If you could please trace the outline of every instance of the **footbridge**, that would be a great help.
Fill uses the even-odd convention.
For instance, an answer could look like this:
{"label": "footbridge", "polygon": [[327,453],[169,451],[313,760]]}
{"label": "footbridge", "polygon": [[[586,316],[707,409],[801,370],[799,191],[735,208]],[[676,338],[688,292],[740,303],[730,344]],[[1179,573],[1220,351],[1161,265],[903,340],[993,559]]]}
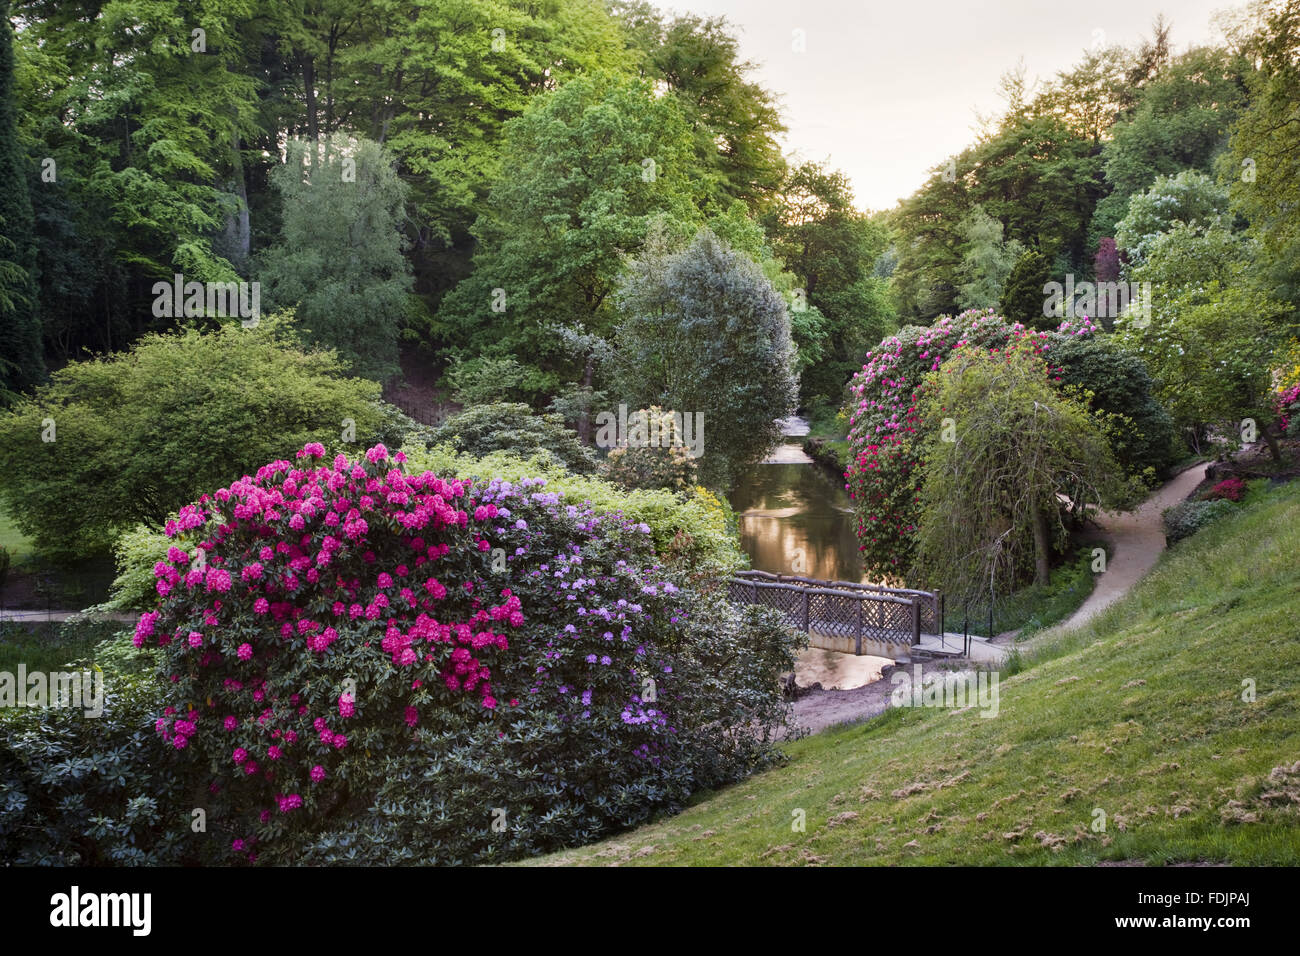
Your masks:
{"label": "footbridge", "polygon": [[927,591],[841,581],[830,581],[758,571],[739,572],[728,583],[728,596],[733,602],[771,607],[782,612],[790,626],[808,633],[812,646],[847,654],[879,656],[899,661],[964,656],[980,660],[1000,659],[1002,653],[984,638],[943,632],[943,601],[941,595]]}

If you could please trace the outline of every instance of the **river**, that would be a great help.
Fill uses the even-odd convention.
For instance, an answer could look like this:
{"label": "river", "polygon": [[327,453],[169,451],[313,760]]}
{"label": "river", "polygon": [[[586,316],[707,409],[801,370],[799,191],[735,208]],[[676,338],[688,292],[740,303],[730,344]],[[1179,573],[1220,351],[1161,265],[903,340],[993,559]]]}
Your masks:
{"label": "river", "polygon": [[[812,462],[803,453],[797,438],[807,431],[806,423],[794,418],[782,424],[788,438],[764,463],[755,466],[738,482],[728,499],[739,516],[741,544],[754,569],[828,580],[864,581],[852,517],[852,504],[840,480],[827,469]],[[852,689],[880,678],[880,668],[892,662],[883,658],[847,655],[810,647],[802,653],[795,673],[801,687],[818,681],[826,688]]]}

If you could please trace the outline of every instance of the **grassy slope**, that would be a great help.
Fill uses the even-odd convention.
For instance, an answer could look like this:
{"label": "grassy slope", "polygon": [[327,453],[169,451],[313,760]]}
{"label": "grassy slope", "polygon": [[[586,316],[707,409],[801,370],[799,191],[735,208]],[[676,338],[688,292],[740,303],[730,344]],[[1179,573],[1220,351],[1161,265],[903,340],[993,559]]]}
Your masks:
{"label": "grassy slope", "polygon": [[[1128,598],[1000,683],[1000,716],[982,719],[978,710],[893,710],[877,719],[789,744],[789,764],[704,798],[677,816],[593,846],[540,858],[533,863],[742,864],[1086,864],[1105,859],[1300,864],[1300,485],[1297,481],[1233,518],[1223,519],[1169,552]],[[1242,702],[1242,681],[1251,678],[1258,687],[1255,703]],[[1106,833],[1091,832],[1094,807],[1107,813]],[[806,811],[806,833],[792,833],[792,810]],[[1269,782],[1270,772],[1283,764],[1297,771]]]}
{"label": "grassy slope", "polygon": [[6,547],[9,551],[12,561],[15,565],[30,556],[32,549],[32,542],[18,530],[6,510],[2,501],[0,501],[0,546]]}

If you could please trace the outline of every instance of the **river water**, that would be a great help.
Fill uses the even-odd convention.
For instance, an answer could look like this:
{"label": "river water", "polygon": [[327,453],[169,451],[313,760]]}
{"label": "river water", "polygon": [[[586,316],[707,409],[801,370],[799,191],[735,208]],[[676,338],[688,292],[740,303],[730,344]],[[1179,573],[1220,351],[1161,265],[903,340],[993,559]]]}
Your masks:
{"label": "river water", "polygon": [[[741,545],[756,570],[830,580],[865,581],[853,526],[852,503],[839,479],[827,469],[808,460],[799,445],[788,442],[739,480],[728,499],[739,516]],[[880,678],[881,667],[892,662],[882,658],[848,655],[812,648],[803,651],[796,672],[798,683],[804,687],[818,681],[826,688],[852,689]]]}

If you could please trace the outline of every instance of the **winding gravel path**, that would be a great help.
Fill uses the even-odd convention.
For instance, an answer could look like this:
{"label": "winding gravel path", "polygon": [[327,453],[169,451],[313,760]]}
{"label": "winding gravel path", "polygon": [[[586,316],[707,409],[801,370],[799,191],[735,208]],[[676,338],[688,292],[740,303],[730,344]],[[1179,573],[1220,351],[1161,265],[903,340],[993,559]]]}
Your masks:
{"label": "winding gravel path", "polygon": [[1039,633],[1020,646],[1030,647],[1047,638],[1081,626],[1129,592],[1152,568],[1166,547],[1162,515],[1164,510],[1183,501],[1204,478],[1208,463],[1201,463],[1185,470],[1161,487],[1131,513],[1102,513],[1097,516],[1102,538],[1107,544],[1108,558],[1105,572],[1098,576],[1093,592],[1069,618]]}

